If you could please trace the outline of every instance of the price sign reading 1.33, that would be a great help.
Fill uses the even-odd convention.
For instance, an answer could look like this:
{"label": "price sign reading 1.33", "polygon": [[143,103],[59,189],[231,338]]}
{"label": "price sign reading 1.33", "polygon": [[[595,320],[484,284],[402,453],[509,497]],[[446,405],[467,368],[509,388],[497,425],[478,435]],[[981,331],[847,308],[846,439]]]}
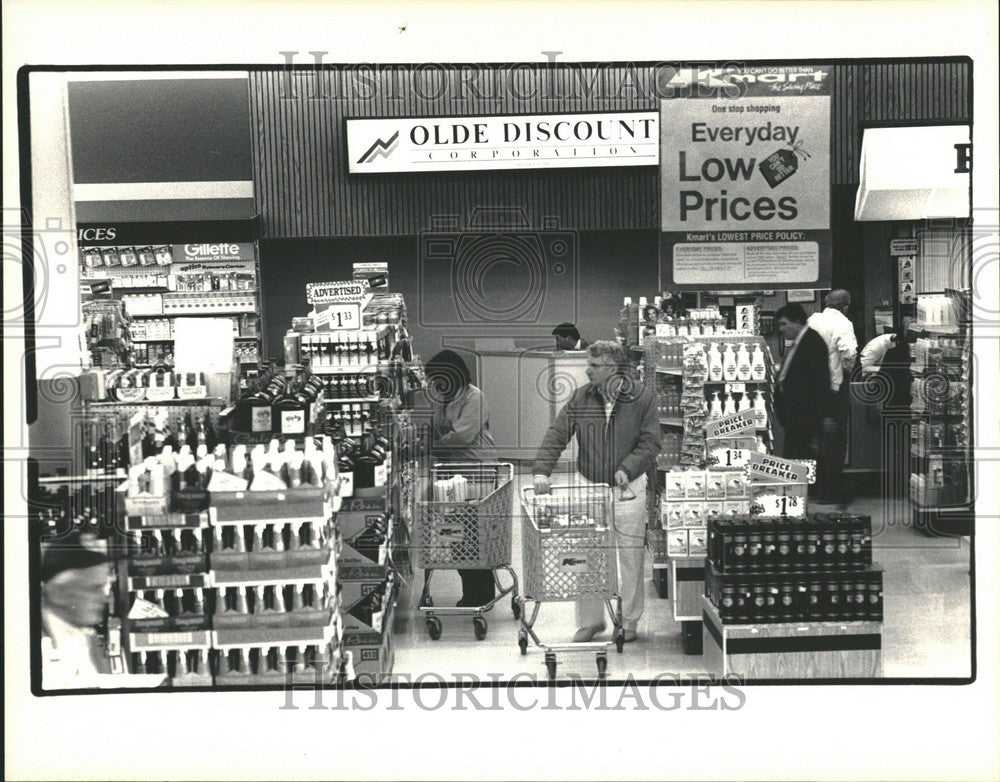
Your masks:
{"label": "price sign reading 1.33", "polygon": [[314,319],[314,327],[320,331],[357,330],[361,328],[361,307],[359,303],[354,302],[350,303],[338,303],[327,305],[325,309],[318,311]]}

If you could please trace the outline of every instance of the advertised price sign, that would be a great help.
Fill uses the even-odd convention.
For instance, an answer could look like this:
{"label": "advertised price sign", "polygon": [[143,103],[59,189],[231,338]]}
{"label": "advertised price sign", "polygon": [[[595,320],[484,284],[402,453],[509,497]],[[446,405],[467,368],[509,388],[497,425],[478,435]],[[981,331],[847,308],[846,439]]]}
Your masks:
{"label": "advertised price sign", "polygon": [[308,283],[306,293],[308,303],[315,304],[338,302],[360,302],[368,295],[370,287],[367,279],[315,283]]}
{"label": "advertised price sign", "polygon": [[661,103],[660,126],[661,227],[660,258],[661,290],[815,289],[829,287],[831,272],[830,189],[830,70],[829,66],[768,66],[748,68],[680,69],[667,86],[671,88]]}

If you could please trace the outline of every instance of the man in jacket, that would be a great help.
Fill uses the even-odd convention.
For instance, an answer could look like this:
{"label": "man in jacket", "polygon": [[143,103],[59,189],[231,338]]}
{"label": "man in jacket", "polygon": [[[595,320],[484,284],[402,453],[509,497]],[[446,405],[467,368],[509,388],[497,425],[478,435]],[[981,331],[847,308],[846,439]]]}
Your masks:
{"label": "man in jacket", "polygon": [[823,432],[832,430],[835,425],[832,415],[832,395],[827,347],[822,337],[807,325],[807,316],[800,304],[788,304],[775,311],[775,325],[786,341],[785,355],[776,382],[775,405],[777,417],[784,430],[784,457],[796,459],[816,458],[819,451],[819,440]]}
{"label": "man in jacket", "polygon": [[843,465],[847,449],[848,423],[850,412],[850,375],[856,364],[858,345],[853,324],[846,314],[850,310],[851,296],[846,290],[838,289],[830,292],[825,298],[823,311],[809,316],[807,325],[824,339],[828,352],[830,383],[832,394],[832,413],[836,426],[823,434],[818,475],[817,489],[821,499],[830,502],[844,502],[846,498],[845,488],[843,484]]}
{"label": "man in jacket", "polygon": [[[573,436],[578,439],[577,474],[570,483],[599,483],[613,486],[615,531],[620,567],[619,592],[622,599],[626,641],[634,641],[644,606],[643,576],[646,517],[645,499],[646,473],[654,464],[660,449],[660,429],[657,404],[654,396],[631,375],[624,350],[616,342],[596,341],[588,347],[588,384],[575,392],[549,428],[537,453],[533,469],[535,494],[544,494],[550,491],[549,479],[557,461]],[[590,641],[605,629],[601,599],[577,602],[578,629],[574,642]]]}

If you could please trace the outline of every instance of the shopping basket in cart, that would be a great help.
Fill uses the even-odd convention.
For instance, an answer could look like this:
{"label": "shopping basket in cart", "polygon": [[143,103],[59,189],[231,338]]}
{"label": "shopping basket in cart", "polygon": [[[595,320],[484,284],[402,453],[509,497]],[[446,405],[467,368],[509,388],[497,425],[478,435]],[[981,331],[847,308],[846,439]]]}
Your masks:
{"label": "shopping basket in cart", "polygon": [[[511,564],[513,485],[514,467],[508,463],[436,463],[432,468],[426,498],[417,502],[412,542],[415,565],[426,572],[418,610],[425,614],[428,633],[433,640],[439,639],[442,631],[441,616],[472,616],[476,640],[483,640],[487,633],[486,613],[505,596],[511,595],[511,607],[516,620],[520,615],[520,606],[517,600],[517,578]],[[469,607],[435,607],[430,594],[430,584],[434,570],[455,570],[460,569],[490,569],[498,591],[488,604]],[[505,570],[512,579],[511,585],[505,588],[498,579],[497,570]]]}
{"label": "shopping basket in cart", "polygon": [[[550,679],[556,677],[556,652],[596,652],[599,678],[606,675],[608,643],[597,642],[552,644],[543,644],[533,629],[542,602],[570,601],[600,599],[604,601],[614,625],[613,638],[618,653],[625,647],[621,600],[618,594],[617,554],[615,546],[612,489],[605,485],[554,485],[550,494],[536,495],[531,487],[525,487],[522,493],[523,517],[522,536],[524,585],[521,601],[521,625],[518,640],[522,655],[527,653],[528,639],[545,649],[545,662]],[[535,602],[529,618],[528,601]]]}

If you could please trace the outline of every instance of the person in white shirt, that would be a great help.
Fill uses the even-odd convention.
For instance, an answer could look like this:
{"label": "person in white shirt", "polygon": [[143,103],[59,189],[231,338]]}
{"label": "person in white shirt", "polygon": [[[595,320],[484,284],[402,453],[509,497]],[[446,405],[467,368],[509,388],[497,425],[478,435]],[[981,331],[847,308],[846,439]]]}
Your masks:
{"label": "person in white shirt", "polygon": [[877,336],[867,343],[861,352],[859,360],[862,374],[873,374],[879,371],[887,353],[894,347],[897,336],[893,333],[885,333]]}
{"label": "person in white shirt", "polygon": [[817,489],[818,501],[844,505],[846,501],[846,492],[843,479],[843,465],[847,448],[847,428],[850,411],[850,375],[856,365],[858,345],[852,321],[846,316],[851,304],[851,296],[846,290],[838,289],[830,292],[824,299],[824,310],[809,317],[807,325],[822,336],[827,346],[830,371],[831,390],[834,394],[834,411],[835,430],[824,433],[821,459],[819,459]]}
{"label": "person in white shirt", "polygon": [[811,314],[806,324],[821,335],[828,346],[832,391],[838,392],[855,365],[858,346],[853,323],[845,316],[851,305],[851,295],[845,290],[839,289],[830,292],[824,299],[825,308],[822,312]]}

